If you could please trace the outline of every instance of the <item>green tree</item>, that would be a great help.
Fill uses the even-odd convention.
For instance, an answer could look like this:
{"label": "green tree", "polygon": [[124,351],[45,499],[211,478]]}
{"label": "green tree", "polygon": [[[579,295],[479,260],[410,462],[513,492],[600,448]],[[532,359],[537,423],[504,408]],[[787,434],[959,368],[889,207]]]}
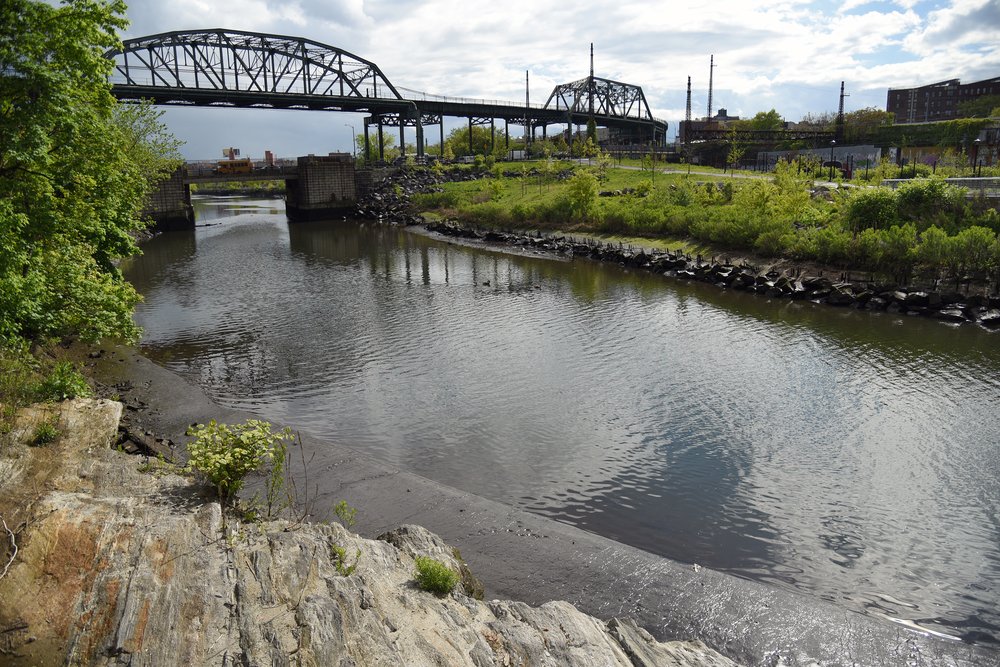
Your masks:
{"label": "green tree", "polygon": [[8,343],[19,338],[77,335],[90,339],[113,335],[129,338],[138,334],[130,314],[139,297],[118,271],[116,261],[137,251],[131,235],[146,225],[139,215],[151,183],[173,169],[174,145],[148,105],[127,109],[117,106],[106,81],[113,64],[103,53],[121,46],[116,32],[125,27],[125,4],[119,0],[68,0],[58,7],[34,0],[6,0],[0,7],[0,108],[0,338]]}
{"label": "green tree", "polygon": [[995,115],[994,110],[1000,107],[1000,95],[990,95],[967,101],[958,103],[958,116],[968,118],[987,118]]}
{"label": "green tree", "polygon": [[[356,134],[355,141],[358,151],[358,156],[363,160],[367,154],[373,163],[379,161],[379,151],[378,132],[370,129],[367,141],[368,151],[366,153],[366,142],[364,134]],[[391,132],[383,128],[382,142],[383,156],[386,161],[391,161],[400,156],[399,148],[396,145],[396,136]]]}
{"label": "green tree", "polygon": [[[484,155],[492,153],[493,137],[489,127],[474,125],[471,129],[472,143],[470,152],[470,129],[467,125],[453,129],[445,140],[445,145],[451,149],[454,155],[459,156],[480,154]],[[500,146],[504,145],[502,140],[495,142]]]}
{"label": "green tree", "polygon": [[779,130],[784,129],[784,118],[773,108],[766,112],[762,111],[757,113],[753,118],[743,121],[739,121],[739,124],[742,128],[756,131]]}
{"label": "green tree", "polygon": [[588,171],[579,171],[569,179],[567,190],[567,202],[571,215],[577,220],[590,220],[596,218],[598,206],[598,182],[596,177]]}
{"label": "green tree", "polygon": [[598,143],[597,128],[595,119],[591,117],[587,122],[586,136],[588,141],[595,145]]}

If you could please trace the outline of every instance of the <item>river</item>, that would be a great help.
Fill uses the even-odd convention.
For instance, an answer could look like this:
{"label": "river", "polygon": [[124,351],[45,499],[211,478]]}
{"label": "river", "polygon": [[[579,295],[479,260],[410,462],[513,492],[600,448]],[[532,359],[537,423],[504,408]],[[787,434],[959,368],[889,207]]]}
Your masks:
{"label": "river", "polygon": [[163,234],[144,245],[144,255],[126,266],[126,275],[146,298],[137,311],[145,355],[201,385],[215,401],[358,449],[402,469],[671,558],[798,590],[852,609],[963,639],[996,644],[1000,631],[1000,337],[973,326],[764,298],[582,260],[517,255],[458,245],[401,229],[349,221],[287,224],[281,201],[206,197],[195,202],[199,229]]}

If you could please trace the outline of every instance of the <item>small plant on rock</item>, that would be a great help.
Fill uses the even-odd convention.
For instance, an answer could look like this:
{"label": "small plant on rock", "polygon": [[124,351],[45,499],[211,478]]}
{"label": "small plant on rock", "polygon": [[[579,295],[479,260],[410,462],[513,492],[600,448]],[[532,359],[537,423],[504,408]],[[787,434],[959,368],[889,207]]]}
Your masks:
{"label": "small plant on rock", "polygon": [[194,436],[196,440],[188,445],[189,466],[205,476],[215,488],[220,499],[225,501],[234,498],[243,486],[245,477],[273,460],[277,452],[283,452],[284,441],[293,439],[289,428],[273,433],[269,422],[251,419],[242,424],[231,425],[218,423],[213,420],[206,425],[198,424],[188,429],[188,435]]}
{"label": "small plant on rock", "polygon": [[56,425],[55,419],[47,419],[37,425],[33,432],[30,444],[32,446],[44,446],[50,444],[61,434]]}
{"label": "small plant on rock", "polygon": [[36,393],[40,400],[53,401],[59,401],[73,398],[90,396],[91,392],[86,380],[73,363],[67,361],[57,363],[47,377],[37,386]]}
{"label": "small plant on rock", "polygon": [[348,505],[345,500],[340,500],[334,507],[334,512],[344,527],[348,529],[351,529],[355,523],[355,518],[357,509]]}
{"label": "small plant on rock", "polygon": [[459,576],[443,563],[433,558],[418,555],[415,560],[416,568],[415,578],[421,589],[439,596],[444,596],[451,593],[459,581]]}
{"label": "small plant on rock", "polygon": [[361,554],[361,549],[357,550],[355,556],[355,562],[348,567],[346,559],[346,548],[338,545],[331,545],[331,559],[338,574],[345,577],[350,576],[356,569],[360,560]]}

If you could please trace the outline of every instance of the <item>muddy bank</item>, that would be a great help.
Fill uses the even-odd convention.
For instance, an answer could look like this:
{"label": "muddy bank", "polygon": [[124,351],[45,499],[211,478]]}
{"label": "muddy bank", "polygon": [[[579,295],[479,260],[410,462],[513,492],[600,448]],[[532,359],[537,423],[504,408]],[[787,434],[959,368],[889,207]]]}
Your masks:
{"label": "muddy bank", "polygon": [[[696,637],[741,663],[758,664],[839,664],[1000,665],[1000,652],[915,632],[882,619],[857,614],[816,599],[687,564],[673,562],[557,522],[520,511],[381,464],[347,447],[321,442],[302,433],[308,465],[296,473],[316,519],[331,519],[331,507],[342,498],[359,509],[356,529],[364,536],[375,536],[404,523],[420,523],[459,549],[486,589],[486,597],[512,598],[536,605],[555,599],[567,600],[585,612],[601,618],[632,617],[660,641]],[[117,392],[125,403],[130,426],[181,445],[187,425],[212,419],[235,422],[250,416],[214,406],[199,389],[130,350],[111,350],[89,361],[109,392]]]}

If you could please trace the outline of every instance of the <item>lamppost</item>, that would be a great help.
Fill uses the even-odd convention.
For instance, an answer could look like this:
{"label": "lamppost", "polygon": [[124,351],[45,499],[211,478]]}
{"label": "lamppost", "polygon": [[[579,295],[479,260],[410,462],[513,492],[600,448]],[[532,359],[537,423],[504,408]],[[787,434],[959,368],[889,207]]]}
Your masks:
{"label": "lamppost", "polygon": [[974,147],[972,160],[973,172],[973,176],[977,176],[978,155],[981,141],[978,137],[974,140],[973,145]]}
{"label": "lamppost", "polygon": [[830,145],[830,171],[829,180],[833,182],[833,171],[834,163],[833,165],[834,157],[834,149],[836,145],[836,140],[831,138]]}
{"label": "lamppost", "polygon": [[357,151],[356,134],[354,126],[351,124],[346,124],[345,122],[344,127],[350,127],[352,134],[352,144],[353,148],[352,152],[355,160],[357,159]]}

